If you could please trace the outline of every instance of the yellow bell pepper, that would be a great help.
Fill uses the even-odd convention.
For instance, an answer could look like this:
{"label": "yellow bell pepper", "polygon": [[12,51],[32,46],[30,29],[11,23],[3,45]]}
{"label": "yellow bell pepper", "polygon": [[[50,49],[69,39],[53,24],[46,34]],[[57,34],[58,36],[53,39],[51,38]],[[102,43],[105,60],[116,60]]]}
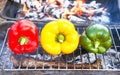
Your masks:
{"label": "yellow bell pepper", "polygon": [[79,40],[79,35],[77,31],[75,29],[74,25],[70,22],[68,20],[62,19],[58,19],[54,21],[52,21],[50,22],[45,25],[42,30],[40,36],[40,42],[43,49],[48,53],[52,55],[59,55],[61,53],[65,54],[69,54],[75,51],[78,46]]}

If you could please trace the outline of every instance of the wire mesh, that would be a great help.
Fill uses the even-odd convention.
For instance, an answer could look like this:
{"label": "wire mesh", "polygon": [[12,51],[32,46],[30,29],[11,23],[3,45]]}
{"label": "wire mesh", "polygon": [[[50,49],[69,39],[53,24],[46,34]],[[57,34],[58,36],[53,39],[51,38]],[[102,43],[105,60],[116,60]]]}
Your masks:
{"label": "wire mesh", "polygon": [[[48,54],[43,50],[41,46],[39,46],[37,50],[35,52],[27,54],[28,53],[25,53],[21,55],[17,55],[13,53],[12,53],[7,44],[7,40],[8,36],[9,27],[11,24],[12,23],[8,23],[9,26],[7,27],[4,25],[0,25],[3,27],[5,27],[4,30],[0,30],[2,31],[0,32],[4,34],[4,37],[2,34],[2,36],[0,35],[3,39],[1,42],[0,49],[0,69],[7,70],[107,70],[105,69],[109,70],[113,69],[118,70],[120,69],[119,52],[120,54],[120,29],[119,25],[115,25],[108,26],[110,30],[111,35],[113,42],[113,44],[111,48],[104,54],[96,54],[84,52],[84,48],[83,50],[80,45],[78,47],[76,51],[69,55],[64,55],[62,54],[58,56],[52,56]],[[86,26],[77,26],[76,29],[79,33],[80,34],[85,30]],[[39,35],[43,26],[40,26],[38,22],[37,25],[39,28]]]}

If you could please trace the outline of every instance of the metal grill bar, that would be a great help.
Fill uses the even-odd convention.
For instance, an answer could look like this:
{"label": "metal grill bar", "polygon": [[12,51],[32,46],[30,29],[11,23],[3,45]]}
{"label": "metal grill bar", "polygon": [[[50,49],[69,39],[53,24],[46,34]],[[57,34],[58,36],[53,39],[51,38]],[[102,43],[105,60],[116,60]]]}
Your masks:
{"label": "metal grill bar", "polygon": [[109,54],[112,64],[113,68],[115,68],[115,66],[113,60],[111,56],[112,56],[110,52],[110,56]]}
{"label": "metal grill bar", "polygon": [[[36,54],[35,64],[37,63],[38,53],[38,48]],[[36,64],[34,70],[35,69],[36,71],[37,67]],[[44,64],[43,67],[44,69]],[[43,59],[43,61],[44,61],[44,60]]]}
{"label": "metal grill bar", "polygon": [[[21,69],[21,66],[22,62],[20,61],[20,64],[18,69]],[[22,54],[20,60],[24,60],[23,59],[23,56]]]}
{"label": "metal grill bar", "polygon": [[[97,54],[95,54],[96,61],[98,59]],[[98,69],[97,67],[98,70],[100,68],[98,63],[97,65]]]}
{"label": "metal grill bar", "polygon": [[7,39],[9,28],[8,29],[5,36],[2,46],[0,50],[0,57],[3,51],[3,49],[5,45],[5,43]]}
{"label": "metal grill bar", "polygon": [[103,62],[105,66],[105,68],[107,68],[106,65],[105,59],[104,55],[102,55],[103,59]]}
{"label": "metal grill bar", "polygon": [[[66,69],[68,69],[68,63],[66,60]],[[67,60],[67,54],[65,58]]]}
{"label": "metal grill bar", "polygon": [[[113,44],[115,48],[116,52],[116,55],[119,61],[119,56],[117,52],[118,52],[117,49],[114,38],[113,39],[113,35],[111,35],[111,36],[113,40]],[[117,31],[116,27],[114,27],[116,31]],[[117,34],[116,38],[118,36]],[[112,31],[111,33],[113,34]],[[111,31],[111,30],[110,29],[110,31]]]}
{"label": "metal grill bar", "polygon": [[[116,27],[115,28],[117,35],[117,36],[120,42],[120,40],[119,33]],[[118,60],[120,61],[119,54],[117,53]],[[118,53],[117,49],[116,50]],[[116,48],[116,45],[115,46]]]}
{"label": "metal grill bar", "polygon": [[[18,67],[15,67],[15,66],[12,61],[12,59],[10,59],[10,60],[13,65],[9,65],[10,67],[9,69],[7,66],[9,63],[8,64],[7,59],[4,63],[3,61],[2,68],[0,69],[7,70],[70,70],[68,69],[73,70],[85,70],[83,69],[90,70],[95,70],[93,69],[97,70],[104,69],[102,70],[108,69],[112,69],[110,68],[108,66],[108,62],[107,58],[110,59],[111,65],[113,70],[114,69],[118,68],[117,69],[119,70],[120,66],[116,67],[118,65],[114,64],[116,63],[115,59],[113,58],[113,54],[115,55],[118,61],[116,62],[118,63],[120,63],[119,52],[120,45],[119,44],[117,45],[113,35],[114,35],[115,33],[116,37],[118,37],[119,41],[117,42],[120,42],[120,38],[119,37],[120,37],[119,33],[120,31],[120,27],[113,26],[109,27],[112,39],[113,39],[113,45],[106,53],[102,55],[103,54],[94,54],[95,60],[97,60],[93,63],[92,63],[91,59],[91,55],[89,53],[85,53],[87,58],[87,63],[83,62],[85,61],[83,50],[79,44],[78,51],[77,53],[79,54],[77,58],[75,52],[70,55],[65,55],[63,60],[63,58],[61,58],[61,55],[55,57],[55,56],[48,55],[48,54],[43,51],[43,55],[40,56],[42,56],[40,60],[39,56],[40,57],[39,49],[40,50],[42,49],[40,45],[38,49],[37,49],[35,53],[35,57],[33,58],[32,59],[36,60],[33,62],[35,62],[34,66],[30,67],[31,59],[32,54],[15,55],[21,57],[18,59],[20,59]],[[5,35],[0,52],[1,52],[0,55],[3,55],[4,54],[4,50],[5,48],[3,47],[7,46],[7,39],[9,28],[8,28]],[[76,27],[77,31],[81,34],[85,29],[85,27]],[[25,62],[21,60],[25,60],[23,59],[29,59],[27,61],[28,65],[27,63],[26,67],[23,67],[23,62]],[[96,65],[93,64],[99,59],[101,59],[101,63],[102,63],[104,64],[97,63],[96,64]],[[9,56],[10,56],[14,53],[9,53],[9,47],[6,51]],[[115,51],[115,53],[109,53],[111,49],[114,49]],[[48,60],[46,60],[46,56],[48,56]],[[79,59],[78,64],[77,61],[76,63],[77,59]],[[41,28],[38,30],[41,31]],[[113,30],[116,32],[116,33],[113,32]],[[28,57],[26,58],[25,57],[25,55]],[[38,65],[42,65],[43,66],[38,66]],[[2,63],[1,60],[0,63]],[[88,66],[87,68],[85,67]],[[104,65],[104,68],[103,66]]]}
{"label": "metal grill bar", "polygon": [[[112,39],[113,41],[113,46],[115,49],[116,53],[115,58],[116,56],[119,62],[120,62],[119,56],[117,48],[117,44],[116,46],[115,41],[113,36],[114,32],[113,34],[111,30],[112,30],[112,27],[110,30]],[[117,37],[119,37],[118,31],[118,27],[117,29],[115,25],[114,27],[113,30],[114,28],[117,34],[116,38]],[[114,64],[113,61],[112,63]],[[119,40],[120,42],[120,39]]]}
{"label": "metal grill bar", "polygon": [[[80,60],[81,58],[80,62],[82,62],[83,58],[82,60],[82,56],[81,47],[79,47],[80,49]],[[83,64],[82,67],[81,69],[83,69]]]}
{"label": "metal grill bar", "polygon": [[89,58],[89,54],[87,52],[87,57],[89,64],[89,69],[91,69],[91,63]]}

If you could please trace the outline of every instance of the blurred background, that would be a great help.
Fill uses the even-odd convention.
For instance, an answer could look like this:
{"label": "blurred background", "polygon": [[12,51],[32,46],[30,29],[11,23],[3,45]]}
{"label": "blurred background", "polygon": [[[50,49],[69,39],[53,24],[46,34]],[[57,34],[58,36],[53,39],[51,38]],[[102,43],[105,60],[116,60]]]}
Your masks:
{"label": "blurred background", "polygon": [[[7,0],[0,0],[0,13],[1,13],[3,8],[4,8],[5,5]],[[4,21],[4,19],[0,18],[0,22]]]}

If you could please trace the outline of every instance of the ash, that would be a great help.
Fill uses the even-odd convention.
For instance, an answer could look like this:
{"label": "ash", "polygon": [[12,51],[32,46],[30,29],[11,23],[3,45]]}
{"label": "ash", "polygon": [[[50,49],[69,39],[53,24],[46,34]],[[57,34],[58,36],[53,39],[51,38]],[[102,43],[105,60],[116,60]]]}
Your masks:
{"label": "ash", "polygon": [[110,49],[103,55],[105,56],[99,55],[98,55],[102,60],[101,64],[102,64],[103,69],[120,69],[120,66],[119,61],[120,63],[119,58],[120,52],[116,52],[115,49]]}
{"label": "ash", "polygon": [[[91,53],[87,53],[89,54],[82,54],[82,58],[80,55],[76,57],[75,57],[68,61],[68,63],[73,63],[73,62],[77,64],[87,64],[91,63],[91,64],[95,62],[96,61],[95,54]],[[90,61],[89,62],[89,60],[90,60]]]}
{"label": "ash", "polygon": [[4,49],[4,50],[1,55],[0,58],[0,68],[3,69],[9,69],[13,67],[12,60],[11,62],[10,56],[12,53],[8,47],[6,45]]}

